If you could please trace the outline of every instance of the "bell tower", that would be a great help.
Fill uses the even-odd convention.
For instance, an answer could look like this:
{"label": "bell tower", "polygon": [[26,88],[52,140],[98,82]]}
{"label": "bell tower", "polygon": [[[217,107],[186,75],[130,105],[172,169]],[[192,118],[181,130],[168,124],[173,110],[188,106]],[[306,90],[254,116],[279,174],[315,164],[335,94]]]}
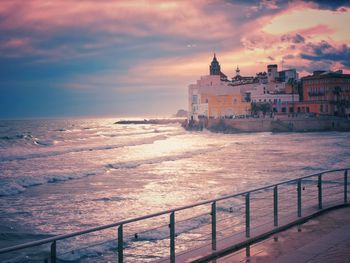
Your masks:
{"label": "bell tower", "polygon": [[217,60],[216,55],[214,52],[214,56],[210,66],[209,67],[210,71],[210,75],[220,75],[221,71],[220,65],[218,61]]}

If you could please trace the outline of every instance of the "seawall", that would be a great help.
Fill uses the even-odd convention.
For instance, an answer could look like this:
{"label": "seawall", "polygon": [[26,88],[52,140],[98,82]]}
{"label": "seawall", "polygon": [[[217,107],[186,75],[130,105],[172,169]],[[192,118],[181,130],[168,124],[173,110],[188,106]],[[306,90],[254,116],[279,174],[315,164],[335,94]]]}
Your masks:
{"label": "seawall", "polygon": [[305,116],[297,117],[279,116],[276,118],[256,118],[234,119],[215,119],[201,120],[200,123],[194,124],[200,127],[204,127],[211,131],[216,132],[232,133],[241,132],[301,132],[324,131],[350,131],[350,120],[345,118],[328,116],[330,117],[307,117]]}

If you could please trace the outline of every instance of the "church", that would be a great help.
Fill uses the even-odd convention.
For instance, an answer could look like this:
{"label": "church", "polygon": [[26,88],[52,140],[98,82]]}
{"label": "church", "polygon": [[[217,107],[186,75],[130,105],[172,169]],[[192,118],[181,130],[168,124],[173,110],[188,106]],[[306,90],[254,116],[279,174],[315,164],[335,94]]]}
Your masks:
{"label": "church", "polygon": [[238,115],[243,115],[248,114],[250,107],[250,103],[244,100],[240,91],[240,88],[232,85],[225,74],[221,71],[221,67],[215,53],[211,63],[209,66],[209,75],[203,76],[194,84],[189,85],[189,99],[188,103],[189,107],[189,118],[197,121],[201,118],[209,118],[232,117]]}

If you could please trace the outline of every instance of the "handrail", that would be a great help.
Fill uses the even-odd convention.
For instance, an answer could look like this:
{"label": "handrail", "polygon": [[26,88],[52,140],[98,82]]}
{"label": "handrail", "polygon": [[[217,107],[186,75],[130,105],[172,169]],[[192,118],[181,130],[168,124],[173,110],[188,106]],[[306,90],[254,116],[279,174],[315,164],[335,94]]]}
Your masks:
{"label": "handrail", "polygon": [[242,192],[213,199],[195,203],[188,205],[175,208],[147,215],[129,219],[124,220],[113,223],[87,229],[67,234],[57,235],[52,237],[34,241],[22,244],[0,249],[0,254],[3,254],[31,247],[33,247],[53,242],[60,240],[94,232],[114,227],[121,226],[125,224],[131,223],[147,219],[173,213],[184,210],[228,199],[260,191],[266,189],[275,187],[284,184],[295,182],[299,182],[300,180],[316,176],[320,176],[323,174],[350,170],[350,166],[349,168],[345,168],[329,170],[324,171],[289,180],[284,181],[266,186],[261,187]]}

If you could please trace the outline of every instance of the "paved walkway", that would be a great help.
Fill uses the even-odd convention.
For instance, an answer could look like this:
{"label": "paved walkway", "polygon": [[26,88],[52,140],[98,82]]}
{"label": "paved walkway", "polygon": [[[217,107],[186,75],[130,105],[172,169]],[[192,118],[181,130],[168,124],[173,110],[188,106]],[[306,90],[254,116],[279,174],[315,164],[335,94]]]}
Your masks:
{"label": "paved walkway", "polygon": [[283,263],[341,263],[350,262],[350,207],[327,212],[320,216],[305,223],[299,227],[294,227],[288,230],[281,232],[266,240],[250,246],[250,257],[246,256],[247,251],[244,249],[211,262],[221,263],[236,262],[253,262],[264,263],[266,262]]}

